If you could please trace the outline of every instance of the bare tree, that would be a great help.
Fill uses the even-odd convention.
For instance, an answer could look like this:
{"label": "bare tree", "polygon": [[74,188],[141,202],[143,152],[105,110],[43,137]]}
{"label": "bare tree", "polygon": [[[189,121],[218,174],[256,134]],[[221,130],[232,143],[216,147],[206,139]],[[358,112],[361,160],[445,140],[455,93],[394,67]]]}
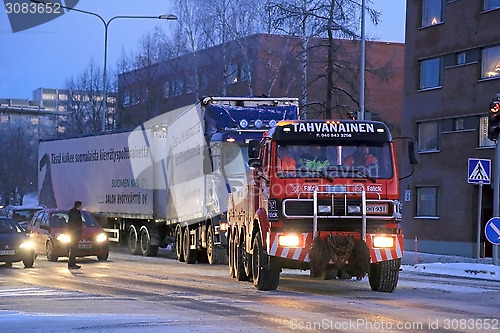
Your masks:
{"label": "bare tree", "polygon": [[89,64],[81,74],[75,78],[71,77],[67,82],[66,86],[69,91],[69,110],[72,114],[66,122],[66,127],[70,129],[70,134],[80,134],[99,131],[101,128],[101,121],[103,114],[103,74],[101,69],[92,59]]}
{"label": "bare tree", "polygon": [[37,187],[37,146],[38,140],[32,125],[28,120],[19,117],[18,121],[12,123],[7,127],[3,129],[0,138],[0,143],[3,148],[2,161],[0,168],[0,185],[3,197],[6,203],[15,204],[20,204],[24,194],[35,191]]}
{"label": "bare tree", "polygon": [[[308,53],[311,52],[311,47],[320,47],[318,44],[310,45],[311,40],[316,37],[328,38],[326,45],[327,51],[326,76],[326,102],[323,107],[329,117],[333,106],[334,93],[345,92],[349,90],[340,89],[335,85],[334,76],[339,74],[338,69],[347,70],[337,66],[335,38],[345,38],[354,39],[358,37],[360,6],[359,1],[349,0],[278,0],[269,4],[276,16],[274,23],[276,29],[290,35],[301,37],[301,46],[300,55],[302,71],[301,97],[302,113],[303,118],[308,118],[308,106],[322,103],[315,101],[308,101],[308,65]],[[378,22],[379,13],[368,7],[370,17],[374,23]],[[312,81],[316,81],[320,78],[313,78]]]}

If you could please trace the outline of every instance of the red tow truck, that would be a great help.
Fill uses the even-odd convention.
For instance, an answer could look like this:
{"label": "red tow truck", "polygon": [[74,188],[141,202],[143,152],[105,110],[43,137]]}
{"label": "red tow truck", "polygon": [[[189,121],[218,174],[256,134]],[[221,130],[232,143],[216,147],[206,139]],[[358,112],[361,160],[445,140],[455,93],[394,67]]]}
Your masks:
{"label": "red tow truck", "polygon": [[247,181],[240,191],[231,193],[228,202],[229,269],[231,276],[241,280],[252,280],[258,290],[275,290],[278,286],[281,268],[310,269],[311,276],[321,278],[362,278],[368,274],[371,290],[390,293],[396,288],[403,251],[403,235],[399,225],[401,218],[399,188],[393,139],[386,125],[382,122],[347,120],[294,120],[280,122],[266,133],[261,141],[250,141],[248,154],[250,170],[247,175]]}

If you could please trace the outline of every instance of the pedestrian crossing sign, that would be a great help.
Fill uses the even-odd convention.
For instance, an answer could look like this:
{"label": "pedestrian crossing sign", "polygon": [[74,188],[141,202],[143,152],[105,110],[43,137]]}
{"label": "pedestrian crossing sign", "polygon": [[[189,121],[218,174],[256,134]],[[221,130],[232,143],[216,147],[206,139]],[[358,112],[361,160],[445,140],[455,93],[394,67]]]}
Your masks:
{"label": "pedestrian crossing sign", "polygon": [[481,183],[486,184],[491,184],[491,161],[487,159],[479,159],[469,158],[468,163],[468,183],[473,183],[477,184]]}

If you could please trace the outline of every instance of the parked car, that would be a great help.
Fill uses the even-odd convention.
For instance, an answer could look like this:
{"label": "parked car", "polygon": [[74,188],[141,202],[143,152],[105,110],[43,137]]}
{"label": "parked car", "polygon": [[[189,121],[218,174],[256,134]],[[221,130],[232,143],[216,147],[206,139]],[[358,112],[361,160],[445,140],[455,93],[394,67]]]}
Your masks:
{"label": "parked car", "polygon": [[[34,242],[38,254],[46,254],[48,261],[57,261],[59,257],[67,257],[69,253],[69,249],[71,241],[67,231],[68,215],[69,210],[59,209],[45,209],[36,212],[26,230]],[[82,211],[83,226],[82,237],[78,245],[77,257],[90,256],[97,256],[99,261],[107,261],[109,254],[109,242],[106,234],[103,229],[95,219],[87,211]]]}
{"label": "parked car", "polygon": [[36,212],[46,208],[45,206],[41,205],[9,205],[2,209],[2,215],[9,217],[13,219],[19,223],[21,227],[26,228],[30,223],[34,214]]}
{"label": "parked car", "polygon": [[19,226],[19,225],[14,219],[6,217],[0,217],[0,262],[5,262],[6,266],[11,267],[13,262],[17,262],[21,261],[24,263],[24,267],[29,268],[33,267],[35,258],[36,256],[34,243],[26,233],[24,229]]}

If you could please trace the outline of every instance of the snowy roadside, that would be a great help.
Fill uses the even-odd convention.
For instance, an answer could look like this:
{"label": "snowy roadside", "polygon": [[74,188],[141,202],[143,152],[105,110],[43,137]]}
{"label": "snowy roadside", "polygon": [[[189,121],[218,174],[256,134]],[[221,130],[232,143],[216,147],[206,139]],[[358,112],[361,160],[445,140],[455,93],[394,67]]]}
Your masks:
{"label": "snowy roadside", "polygon": [[491,258],[481,259],[479,264],[474,258],[422,253],[417,253],[410,251],[405,251],[402,259],[402,270],[405,272],[413,272],[418,273],[433,274],[481,279],[497,281],[500,281],[500,266],[493,266]]}

